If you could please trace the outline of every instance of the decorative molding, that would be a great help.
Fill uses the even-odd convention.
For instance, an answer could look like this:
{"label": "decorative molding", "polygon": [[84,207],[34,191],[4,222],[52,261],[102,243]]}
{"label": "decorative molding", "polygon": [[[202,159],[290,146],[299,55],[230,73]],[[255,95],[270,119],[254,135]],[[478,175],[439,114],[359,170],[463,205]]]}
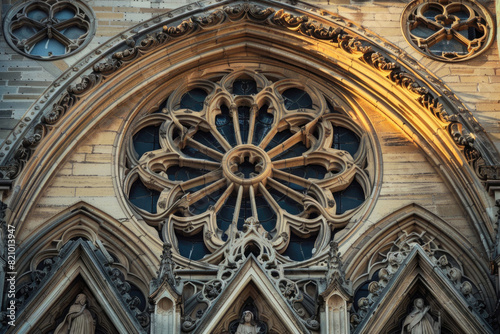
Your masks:
{"label": "decorative molding", "polygon": [[463,269],[458,260],[453,257],[445,250],[440,247],[434,238],[424,231],[419,234],[415,232],[409,233],[405,231],[391,244],[389,250],[387,245],[380,247],[379,253],[382,258],[379,264],[385,264],[378,272],[379,279],[370,282],[368,286],[369,294],[365,297],[361,297],[357,302],[358,310],[351,313],[351,326],[353,333],[364,318],[373,311],[372,307],[386,291],[393,281],[396,273],[402,264],[415,247],[417,245],[421,247],[435,266],[435,269],[440,270],[457,292],[462,295],[464,299],[473,310],[485,320],[488,320],[489,315],[485,307],[485,303],[478,297],[479,288],[471,281],[465,277]]}

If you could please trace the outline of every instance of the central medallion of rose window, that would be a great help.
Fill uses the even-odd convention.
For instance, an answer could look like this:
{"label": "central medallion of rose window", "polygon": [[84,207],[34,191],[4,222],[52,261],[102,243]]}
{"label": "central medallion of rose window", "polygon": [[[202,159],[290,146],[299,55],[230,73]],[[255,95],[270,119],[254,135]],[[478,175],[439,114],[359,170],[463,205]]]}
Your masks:
{"label": "central medallion of rose window", "polygon": [[272,175],[272,163],[267,153],[262,149],[253,145],[239,145],[226,153],[222,160],[222,164],[223,174],[226,179],[235,184],[243,186],[243,190],[246,192],[251,185],[256,192],[261,182],[265,185],[265,181]]}
{"label": "central medallion of rose window", "polygon": [[131,168],[125,180],[125,187],[129,200],[149,224],[160,227],[162,238],[175,246],[179,254],[191,260],[202,260],[216,263],[227,242],[236,231],[241,231],[247,219],[258,223],[267,231],[269,240],[280,255],[281,262],[305,260],[326,249],[336,230],[341,230],[359,210],[371,190],[369,171],[373,160],[365,133],[345,111],[345,103],[337,102],[334,95],[314,87],[306,87],[299,81],[282,78],[277,80],[273,74],[273,82],[264,74],[247,71],[236,71],[213,80],[201,80],[190,83],[190,90],[183,87],[174,89],[157,111],[142,117],[133,130],[131,144],[128,149],[128,157]]}

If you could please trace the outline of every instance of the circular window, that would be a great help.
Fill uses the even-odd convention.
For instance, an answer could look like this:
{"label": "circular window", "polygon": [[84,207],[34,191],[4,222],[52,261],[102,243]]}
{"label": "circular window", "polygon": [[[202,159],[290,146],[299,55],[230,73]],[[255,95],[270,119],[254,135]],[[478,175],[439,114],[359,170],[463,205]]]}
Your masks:
{"label": "circular window", "polygon": [[214,80],[200,80],[189,83],[189,87],[174,87],[172,92],[165,95],[166,101],[157,101],[162,109],[139,117],[136,124],[128,132],[127,164],[130,168],[124,181],[126,195],[136,211],[152,225],[162,228],[161,237],[175,246],[179,255],[192,260],[210,260],[210,256],[220,254],[219,250],[239,231],[244,231],[247,223],[257,222],[282,257],[282,261],[303,261],[313,257],[320,250],[326,248],[334,233],[345,227],[362,206],[372,189],[368,166],[373,159],[369,141],[364,131],[339,105],[332,93],[309,86],[305,87],[300,81],[283,78],[272,82],[262,73],[245,71],[227,74]]}
{"label": "circular window", "polygon": [[40,60],[54,60],[74,54],[83,48],[91,39],[95,31],[95,22],[92,10],[81,1],[61,1],[48,0],[44,1],[33,1],[23,2],[13,6],[7,14],[4,23],[5,38],[10,46],[15,50],[28,57]]}
{"label": "circular window", "polygon": [[427,56],[436,60],[451,62],[456,62],[470,59],[479,55],[491,45],[494,39],[494,22],[488,11],[478,3],[465,0],[459,1],[442,0],[438,1],[416,0],[408,4],[402,14],[401,22],[403,34],[410,45]]}

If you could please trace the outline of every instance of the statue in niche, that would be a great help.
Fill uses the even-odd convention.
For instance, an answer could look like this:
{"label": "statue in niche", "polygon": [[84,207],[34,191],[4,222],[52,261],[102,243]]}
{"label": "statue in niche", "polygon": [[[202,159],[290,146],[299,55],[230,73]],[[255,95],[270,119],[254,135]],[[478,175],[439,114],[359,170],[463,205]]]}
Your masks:
{"label": "statue in niche", "polygon": [[236,334],[258,334],[260,330],[260,329],[257,325],[252,312],[247,310],[243,312],[240,322],[235,333]]}
{"label": "statue in niche", "polygon": [[403,323],[401,334],[441,334],[441,319],[439,314],[436,322],[429,312],[430,308],[429,306],[425,306],[423,298],[418,298],[414,300],[414,307],[410,314],[406,317]]}
{"label": "statue in niche", "polygon": [[70,308],[62,323],[58,326],[54,332],[54,334],[95,334],[95,325],[94,320],[90,312],[86,307],[87,298],[85,294],[81,293],[82,294],[78,294],[73,304]]}

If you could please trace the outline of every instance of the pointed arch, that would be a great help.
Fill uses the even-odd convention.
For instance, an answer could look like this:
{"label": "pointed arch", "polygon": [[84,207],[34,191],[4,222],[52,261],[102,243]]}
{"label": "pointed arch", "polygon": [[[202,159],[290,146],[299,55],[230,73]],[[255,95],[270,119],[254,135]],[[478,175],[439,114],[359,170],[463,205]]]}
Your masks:
{"label": "pointed arch", "polygon": [[136,237],[133,232],[100,210],[85,202],[79,202],[54,216],[37,229],[33,231],[23,243],[23,247],[19,248],[17,267],[19,272],[27,272],[35,270],[37,265],[45,259],[56,256],[69,241],[82,238],[91,242],[94,246],[102,251],[110,262],[114,262],[126,272],[130,273],[129,279],[147,293],[149,288],[147,284],[155,274],[158,265],[149,257],[139,256],[150,248],[146,245],[141,245],[141,240]]}
{"label": "pointed arch", "polygon": [[59,267],[58,270],[48,270],[37,287],[21,305],[18,310],[16,322],[19,326],[13,327],[12,333],[28,333],[39,326],[52,309],[61,309],[57,302],[61,301],[64,293],[70,291],[75,284],[79,281],[81,291],[90,292],[92,300],[98,303],[98,309],[103,311],[107,318],[118,333],[146,333],[139,322],[124,301],[120,293],[113,284],[109,284],[109,278],[104,269],[101,252],[92,249],[89,241],[79,239],[64,247],[65,251],[56,262]]}
{"label": "pointed arch", "polygon": [[408,305],[408,297],[405,292],[411,291],[416,285],[420,284],[422,288],[430,293],[434,304],[445,313],[444,318],[454,327],[464,333],[492,333],[492,329],[487,322],[476,313],[470,311],[470,306],[463,297],[449,282],[445,275],[434,268],[435,264],[428,258],[425,252],[418,244],[407,257],[387,287],[382,291],[378,300],[373,304],[365,317],[355,330],[355,334],[368,333],[381,333],[387,330],[387,324],[395,321],[394,316],[401,315],[400,305]]}
{"label": "pointed arch", "polygon": [[375,258],[377,254],[390,248],[393,242],[403,235],[423,233],[440,245],[440,249],[446,250],[448,254],[459,262],[460,270],[471,280],[482,289],[481,294],[489,310],[493,310],[495,302],[495,289],[489,276],[489,261],[486,254],[472,244],[451,225],[426,209],[416,204],[411,204],[396,211],[372,226],[361,236],[354,243],[345,253],[344,258],[348,265],[346,269],[346,276],[351,278],[355,290],[365,282],[371,279],[375,272],[382,268],[382,264],[376,264]]}

